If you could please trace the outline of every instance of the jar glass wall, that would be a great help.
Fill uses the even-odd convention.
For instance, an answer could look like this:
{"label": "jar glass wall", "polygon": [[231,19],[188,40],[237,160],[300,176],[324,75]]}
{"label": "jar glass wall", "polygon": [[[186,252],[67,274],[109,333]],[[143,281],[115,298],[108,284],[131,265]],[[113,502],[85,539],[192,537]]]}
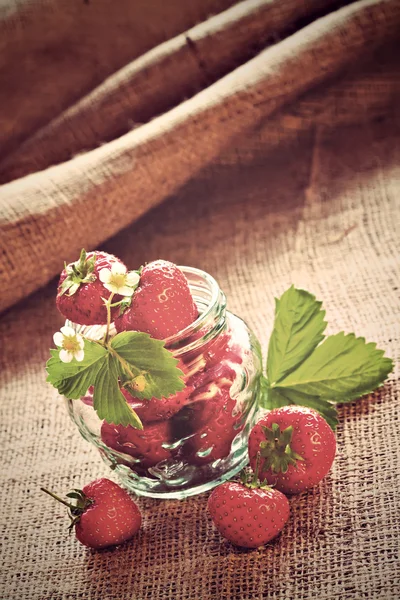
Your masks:
{"label": "jar glass wall", "polygon": [[[188,327],[165,341],[165,345],[179,361],[179,366],[184,373],[186,388],[169,399],[140,401],[128,395],[127,399],[142,420],[143,430],[102,422],[94,411],[90,392],[79,400],[67,400],[68,411],[83,437],[97,447],[103,459],[116,473],[125,487],[139,495],[161,498],[184,498],[210,489],[239,472],[248,460],[247,441],[250,430],[257,420],[260,375],[262,370],[260,346],[254,335],[241,319],[226,310],[225,296],[214,279],[205,272],[190,267],[180,267],[187,278],[191,292],[199,311],[199,318]],[[103,328],[75,326],[79,332],[92,337],[102,337]]]}

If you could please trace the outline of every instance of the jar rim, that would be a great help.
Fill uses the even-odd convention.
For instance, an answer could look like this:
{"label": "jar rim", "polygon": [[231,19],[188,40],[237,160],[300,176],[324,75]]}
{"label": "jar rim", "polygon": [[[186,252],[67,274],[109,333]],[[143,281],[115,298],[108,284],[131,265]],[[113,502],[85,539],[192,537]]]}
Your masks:
{"label": "jar rim", "polygon": [[197,319],[180,331],[164,339],[165,345],[166,347],[193,333],[194,331],[198,330],[202,323],[206,321],[217,305],[220,295],[220,288],[218,282],[208,273],[200,269],[194,267],[190,267],[182,265],[178,265],[178,267],[186,277],[191,274],[196,276],[205,281],[209,286],[211,293],[211,298],[206,309],[198,315]]}

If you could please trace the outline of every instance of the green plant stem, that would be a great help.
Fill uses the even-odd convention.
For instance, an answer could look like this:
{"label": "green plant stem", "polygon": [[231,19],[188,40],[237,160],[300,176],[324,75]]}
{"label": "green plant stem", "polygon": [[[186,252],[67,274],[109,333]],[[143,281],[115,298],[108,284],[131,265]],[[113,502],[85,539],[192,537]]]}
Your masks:
{"label": "green plant stem", "polygon": [[107,314],[107,323],[105,335],[103,339],[103,344],[107,346],[109,338],[109,333],[111,321],[111,312],[112,300],[114,296],[114,293],[112,292],[109,297],[105,303]]}
{"label": "green plant stem", "polygon": [[123,300],[120,300],[120,301],[110,304],[110,308],[112,308],[118,306],[122,304]]}
{"label": "green plant stem", "polygon": [[52,492],[42,487],[39,489],[44,492],[50,496],[54,499],[63,504],[71,510],[75,508],[75,506],[65,501],[58,496]]}
{"label": "green plant stem", "polygon": [[256,460],[256,464],[255,469],[253,473],[252,482],[251,482],[254,486],[257,484],[259,475],[260,460],[261,456],[260,457],[260,452],[257,452]]}
{"label": "green plant stem", "polygon": [[111,345],[107,343],[107,348],[111,355],[115,357],[119,361],[122,366],[124,371],[128,374],[131,379],[133,379],[139,375],[141,374],[141,373],[140,369],[137,369],[137,373],[135,374],[132,370],[130,366],[125,359],[120,356],[114,349]]}

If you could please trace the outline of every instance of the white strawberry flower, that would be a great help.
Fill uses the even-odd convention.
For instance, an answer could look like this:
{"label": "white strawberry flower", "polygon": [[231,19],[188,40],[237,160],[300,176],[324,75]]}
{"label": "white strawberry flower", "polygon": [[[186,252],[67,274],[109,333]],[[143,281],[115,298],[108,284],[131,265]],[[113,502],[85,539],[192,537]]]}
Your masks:
{"label": "white strawberry flower", "polygon": [[134,271],[127,272],[127,268],[121,263],[113,263],[110,269],[104,268],[100,270],[98,275],[105,288],[111,292],[124,296],[132,296],[134,291],[136,288],[140,278],[139,274]]}
{"label": "white strawberry flower", "polygon": [[80,363],[84,357],[84,342],[83,338],[80,334],[76,333],[74,329],[68,326],[63,326],[60,331],[55,333],[53,337],[54,342],[60,349],[59,356],[61,361],[68,364],[74,358]]}

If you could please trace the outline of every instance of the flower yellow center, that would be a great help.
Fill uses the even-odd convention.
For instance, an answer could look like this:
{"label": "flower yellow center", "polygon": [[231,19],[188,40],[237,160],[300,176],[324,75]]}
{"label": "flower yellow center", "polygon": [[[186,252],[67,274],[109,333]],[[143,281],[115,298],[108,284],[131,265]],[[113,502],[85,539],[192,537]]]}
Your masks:
{"label": "flower yellow center", "polygon": [[63,343],[63,349],[73,354],[78,352],[80,350],[80,346],[76,336],[64,336]]}
{"label": "flower yellow center", "polygon": [[126,274],[122,273],[117,273],[119,274],[112,274],[111,281],[110,283],[117,288],[120,288],[125,286],[126,282]]}

